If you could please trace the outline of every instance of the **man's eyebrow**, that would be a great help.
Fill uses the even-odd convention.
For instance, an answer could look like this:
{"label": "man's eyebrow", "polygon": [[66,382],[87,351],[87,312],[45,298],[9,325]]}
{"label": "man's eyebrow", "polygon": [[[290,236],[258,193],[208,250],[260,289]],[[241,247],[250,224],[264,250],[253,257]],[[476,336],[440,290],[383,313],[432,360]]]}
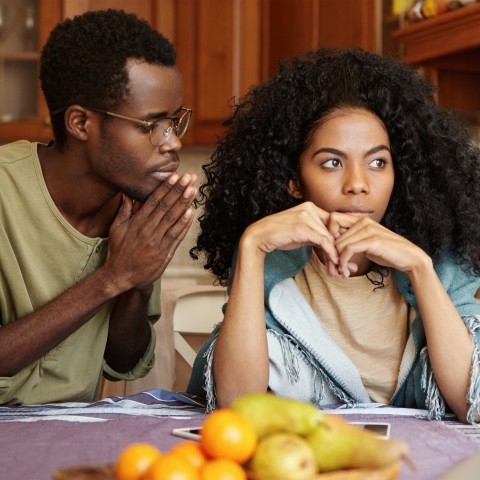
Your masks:
{"label": "man's eyebrow", "polygon": [[[169,113],[164,111],[165,112],[153,112],[149,114],[144,117],[145,120],[148,121],[159,119],[170,116]],[[174,111],[173,115],[175,115],[181,111],[182,110],[182,106],[181,105]]]}

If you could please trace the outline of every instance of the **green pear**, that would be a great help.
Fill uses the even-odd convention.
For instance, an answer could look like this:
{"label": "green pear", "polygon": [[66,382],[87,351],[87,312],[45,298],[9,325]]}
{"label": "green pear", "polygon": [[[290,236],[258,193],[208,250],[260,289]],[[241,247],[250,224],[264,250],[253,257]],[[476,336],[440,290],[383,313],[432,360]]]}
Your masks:
{"label": "green pear", "polygon": [[270,393],[265,392],[248,394],[240,397],[233,401],[230,407],[247,417],[254,425],[260,439],[267,435],[278,432],[289,432],[304,436],[310,432],[323,421],[324,414],[313,405],[308,403],[296,400],[280,397]]}
{"label": "green pear", "polygon": [[352,468],[371,468],[384,467],[408,457],[408,446],[405,442],[394,439],[383,440],[379,438],[373,433],[352,425],[335,415],[325,415],[324,423],[316,427],[306,438],[314,452],[318,470],[321,472]]}
{"label": "green pear", "polygon": [[279,479],[286,480],[302,480],[312,478],[316,472],[316,464],[314,454],[312,449],[306,440],[301,437],[291,433],[276,433],[268,436],[261,440],[249,464],[249,468],[257,477],[267,480]]}

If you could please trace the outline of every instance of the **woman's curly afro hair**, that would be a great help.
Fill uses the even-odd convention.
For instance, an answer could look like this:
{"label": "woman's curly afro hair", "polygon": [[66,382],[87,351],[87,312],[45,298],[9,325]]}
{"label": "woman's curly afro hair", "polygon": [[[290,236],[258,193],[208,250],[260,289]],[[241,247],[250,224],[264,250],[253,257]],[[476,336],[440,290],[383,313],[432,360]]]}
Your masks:
{"label": "woman's curly afro hair", "polygon": [[294,206],[297,201],[287,192],[288,181],[297,175],[299,155],[304,151],[319,122],[326,114],[339,107],[354,107],[363,108],[375,114],[383,121],[389,135],[395,172],[395,186],[382,224],[410,240],[435,258],[448,248],[460,259],[466,260],[476,272],[480,272],[480,172],[477,148],[470,141],[466,131],[455,115],[439,108],[434,101],[434,87],[412,68],[392,59],[356,49],[348,51],[321,49],[303,56],[284,60],[276,76],[266,83],[253,87],[235,108],[227,123],[227,134],[220,140],[209,164],[202,166],[207,180],[200,188],[199,204],[204,206],[196,246],[190,250],[192,258],[205,257],[205,267],[213,273],[221,284],[227,283],[235,246],[246,227],[260,218]]}
{"label": "woman's curly afro hair", "polygon": [[[175,67],[176,55],[174,47],[164,36],[153,28],[144,20],[120,10],[108,9],[109,10],[90,11],[59,23],[51,32],[41,54],[40,73],[41,86],[50,112],[68,107],[73,104],[94,106],[103,109],[111,109],[118,105],[128,93],[128,74],[126,66],[128,60],[135,59],[149,63],[171,67]],[[65,140],[65,133],[63,115],[52,115],[52,125],[56,141],[61,145]]]}

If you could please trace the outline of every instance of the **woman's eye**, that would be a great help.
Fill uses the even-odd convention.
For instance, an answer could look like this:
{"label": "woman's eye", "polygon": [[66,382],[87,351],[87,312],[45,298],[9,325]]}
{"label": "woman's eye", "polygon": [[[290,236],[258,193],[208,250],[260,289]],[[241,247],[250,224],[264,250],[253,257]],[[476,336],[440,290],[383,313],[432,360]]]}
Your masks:
{"label": "woman's eye", "polygon": [[384,159],[380,158],[372,160],[369,164],[369,166],[375,168],[382,168],[386,165],[387,161]]}
{"label": "woman's eye", "polygon": [[341,161],[338,159],[330,159],[323,162],[322,163],[322,167],[327,168],[337,168],[342,166]]}

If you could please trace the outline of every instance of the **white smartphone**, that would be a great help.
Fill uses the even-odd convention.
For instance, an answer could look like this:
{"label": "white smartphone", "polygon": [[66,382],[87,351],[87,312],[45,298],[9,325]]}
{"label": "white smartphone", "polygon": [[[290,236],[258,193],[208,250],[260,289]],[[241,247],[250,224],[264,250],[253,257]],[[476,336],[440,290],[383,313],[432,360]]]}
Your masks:
{"label": "white smartphone", "polygon": [[[386,439],[390,438],[390,434],[391,426],[389,423],[375,422],[349,422],[359,427],[370,431],[376,434],[378,438]],[[195,427],[176,428],[171,433],[176,436],[188,439],[196,440],[200,440],[201,426]]]}
{"label": "white smartphone", "polygon": [[188,439],[196,440],[200,440],[200,435],[201,427],[189,427],[185,428],[177,428],[173,429],[172,434],[176,436]]}
{"label": "white smartphone", "polygon": [[372,432],[376,434],[376,436],[382,439],[389,439],[390,437],[391,426],[389,423],[377,422],[349,422],[359,427]]}

